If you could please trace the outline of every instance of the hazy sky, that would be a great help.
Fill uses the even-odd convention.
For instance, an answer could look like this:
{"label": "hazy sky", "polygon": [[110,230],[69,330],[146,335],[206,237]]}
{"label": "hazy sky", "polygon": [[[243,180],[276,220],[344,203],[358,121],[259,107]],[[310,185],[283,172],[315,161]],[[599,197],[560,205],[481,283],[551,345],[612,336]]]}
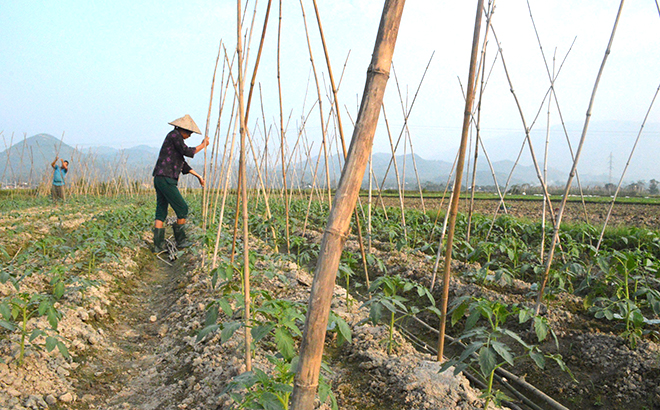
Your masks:
{"label": "hazy sky", "polygon": [[[236,47],[236,2],[227,0],[149,1],[0,0],[0,130],[7,142],[40,133],[62,136],[67,144],[80,147],[103,145],[123,148],[143,144],[159,147],[173,120],[189,112],[203,131],[206,123],[213,69],[221,40],[231,61]],[[394,67],[402,96],[409,106],[431,55],[435,53],[410,116],[409,125],[416,153],[429,159],[458,145],[462,121],[463,103],[459,77],[465,87],[477,1],[409,0],[405,7],[394,59]],[[576,39],[555,84],[561,111],[577,140],[620,2],[607,0],[529,0],[550,72],[559,66]],[[595,102],[592,121],[620,120],[641,124],[660,81],[660,15],[655,0],[627,1]],[[339,97],[346,134],[351,136],[350,116],[355,119],[384,1],[370,0],[319,0],[321,18],[335,76],[338,80],[345,66]],[[528,125],[532,124],[550,83],[525,0],[498,1],[492,23],[503,50],[504,59]],[[294,141],[302,116],[306,116],[317,96],[299,1],[287,0],[282,13],[281,70],[284,115],[291,118],[286,133]],[[485,140],[507,134],[523,135],[521,121],[491,31],[486,56],[489,78],[482,104],[482,132]],[[280,119],[277,91],[277,52],[278,2],[273,2],[249,125],[265,121],[273,139]],[[323,89],[328,91],[329,83],[312,2],[303,0],[315,63]],[[388,85],[385,107],[393,136],[398,136],[402,123],[402,110],[393,72]],[[252,72],[267,0],[256,3],[257,12],[249,52],[248,73]],[[227,69],[223,69],[224,53],[218,69],[210,134],[217,124],[219,91],[226,92]],[[320,136],[319,113],[313,110],[306,127],[310,141]],[[378,128],[375,151],[386,152],[389,148],[384,126]],[[224,106],[222,124],[227,124],[232,103],[229,98]],[[327,117],[330,107],[327,91],[323,91],[323,113]],[[247,4],[246,28],[256,7],[254,1]],[[545,108],[534,129],[544,129],[547,117]],[[648,122],[660,122],[660,109],[655,108]],[[550,124],[559,124],[557,110],[553,107]],[[259,85],[265,110],[262,119]],[[227,134],[221,126],[221,139]]]}

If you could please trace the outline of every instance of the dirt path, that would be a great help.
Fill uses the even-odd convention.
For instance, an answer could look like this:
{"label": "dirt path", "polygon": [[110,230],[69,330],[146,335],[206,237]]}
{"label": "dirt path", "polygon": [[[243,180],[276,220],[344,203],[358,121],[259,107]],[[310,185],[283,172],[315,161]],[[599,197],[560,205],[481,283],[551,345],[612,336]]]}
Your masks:
{"label": "dirt path", "polygon": [[[91,408],[116,409],[154,409],[177,408],[177,395],[181,393],[177,375],[187,372],[184,366],[176,361],[176,356],[162,355],[168,331],[168,326],[165,319],[174,312],[173,308],[181,295],[180,291],[182,275],[180,264],[168,265],[148,255],[147,260],[135,277],[120,286],[125,295],[109,311],[110,319],[106,325],[105,331],[109,336],[109,348],[104,352],[97,352],[90,356],[86,366],[81,366],[81,371],[87,373],[80,375],[79,393]],[[85,400],[86,391],[90,396],[94,400]]]}

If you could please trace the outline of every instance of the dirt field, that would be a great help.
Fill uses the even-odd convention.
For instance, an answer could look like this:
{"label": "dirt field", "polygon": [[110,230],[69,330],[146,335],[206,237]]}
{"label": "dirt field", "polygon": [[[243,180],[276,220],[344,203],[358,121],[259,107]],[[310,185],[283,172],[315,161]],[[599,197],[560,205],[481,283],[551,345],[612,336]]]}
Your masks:
{"label": "dirt field", "polygon": [[[628,225],[653,229],[660,229],[660,205],[652,204],[635,204],[617,203],[613,208],[608,226]],[[588,222],[595,225],[600,226],[605,222],[610,208],[610,203],[580,202],[568,202],[562,220],[564,222]],[[508,213],[515,217],[537,220],[541,219],[543,210],[543,203],[539,200],[506,200]],[[495,200],[476,199],[474,207],[474,212],[486,215],[491,215],[498,209],[499,201]],[[424,199],[424,205],[427,210],[438,210],[442,202],[442,209],[447,209],[448,198],[443,202],[439,199],[428,199]],[[405,208],[422,209],[421,200],[417,198],[405,198],[404,202]],[[387,197],[383,199],[385,206],[399,207],[399,198]],[[467,212],[468,204],[466,200],[462,200],[459,206],[459,212]],[[554,204],[555,208],[559,206],[558,202]],[[363,204],[367,202],[363,199]]]}

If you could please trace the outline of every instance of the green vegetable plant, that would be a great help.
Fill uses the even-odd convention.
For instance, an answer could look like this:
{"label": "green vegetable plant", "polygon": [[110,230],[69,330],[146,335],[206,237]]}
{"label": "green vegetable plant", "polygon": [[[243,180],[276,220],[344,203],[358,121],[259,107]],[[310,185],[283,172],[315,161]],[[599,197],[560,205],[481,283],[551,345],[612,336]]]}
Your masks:
{"label": "green vegetable plant", "polygon": [[455,375],[469,367],[474,368],[485,382],[486,386],[481,397],[485,399],[484,409],[487,409],[491,401],[498,405],[503,400],[508,400],[507,396],[502,392],[493,388],[493,384],[495,372],[498,368],[506,364],[514,366],[515,361],[527,355],[539,368],[544,369],[546,359],[554,360],[563,371],[569,371],[559,354],[555,355],[544,354],[536,345],[528,344],[515,332],[504,327],[508,317],[517,316],[519,323],[524,323],[533,318],[533,325],[538,341],[543,341],[550,333],[557,340],[546,319],[539,317],[534,317],[531,311],[514,305],[510,306],[497,301],[490,301],[486,299],[467,296],[458,299],[452,304],[451,315],[452,326],[466,317],[464,330],[454,343],[461,342],[468,343],[467,347],[460,356],[451,359],[443,364],[440,371],[443,372],[453,366]]}
{"label": "green vegetable plant", "polygon": [[395,276],[382,276],[375,280],[371,285],[369,291],[372,296],[363,306],[369,308],[369,318],[365,320],[371,321],[374,324],[379,324],[382,319],[386,319],[388,328],[388,336],[385,342],[388,354],[391,354],[393,348],[396,344],[393,337],[395,324],[403,318],[420,313],[422,309],[409,303],[411,301],[402,295],[415,290],[419,298],[426,297],[431,305],[424,308],[440,316],[439,310],[435,306],[435,300],[427,288],[417,283],[401,277],[399,274]]}
{"label": "green vegetable plant", "polygon": [[[270,375],[260,369],[256,368],[252,371],[243,373],[234,378],[227,386],[222,393],[230,396],[234,402],[234,408],[277,410],[289,410],[289,399],[293,391],[293,383],[298,360],[297,356],[289,361],[277,355],[269,355],[267,360],[274,365],[274,371]],[[332,410],[338,410],[337,400],[332,393],[330,384],[322,374],[319,379],[318,398],[321,403],[326,403],[329,399]],[[322,363],[322,371],[331,372],[326,363]]]}
{"label": "green vegetable plant", "polygon": [[[599,258],[600,266],[606,273],[606,280],[615,289],[610,297],[599,297],[594,300],[594,305],[589,308],[596,318],[619,321],[623,323],[624,329],[620,335],[625,339],[631,349],[635,349],[641,340],[644,333],[644,327],[648,324],[658,322],[645,317],[640,306],[644,304],[648,305],[654,314],[660,313],[660,293],[648,285],[643,275],[633,273],[642,271],[638,253],[613,251],[611,258]],[[639,299],[642,295],[645,299]]]}
{"label": "green vegetable plant", "polygon": [[[11,332],[17,332],[19,336],[19,353],[18,362],[19,366],[23,365],[26,343],[38,350],[45,348],[49,353],[56,347],[63,356],[69,357],[68,351],[57,331],[58,324],[62,314],[53,305],[53,297],[46,295],[23,292],[15,294],[4,299],[0,303],[0,326]],[[29,324],[31,319],[45,315],[51,327],[47,329],[41,329],[33,325],[31,330]],[[43,347],[35,341],[40,336],[46,337]]]}

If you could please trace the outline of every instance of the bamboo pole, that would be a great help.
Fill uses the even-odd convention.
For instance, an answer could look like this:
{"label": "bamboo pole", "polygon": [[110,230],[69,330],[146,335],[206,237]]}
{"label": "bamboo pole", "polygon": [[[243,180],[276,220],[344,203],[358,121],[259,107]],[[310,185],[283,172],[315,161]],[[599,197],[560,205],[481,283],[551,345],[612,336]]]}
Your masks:
{"label": "bamboo pole", "polygon": [[322,99],[318,77],[314,61],[307,25],[304,8],[302,0],[300,0],[300,3],[308,48],[312,69],[317,91],[317,97],[322,135],[322,145],[324,158],[326,186],[327,190],[328,202],[330,206],[332,202],[331,197],[331,192],[330,169],[328,159],[327,127],[327,123],[324,119]]}
{"label": "bamboo pole", "polygon": [[[551,97],[548,101],[547,113],[545,146],[544,150],[543,175],[544,180],[547,181],[548,160],[549,150],[550,124],[551,112],[552,95],[555,89],[551,89]],[[545,248],[546,232],[547,202],[543,201],[542,213],[541,230],[540,257],[540,261],[544,260]],[[552,78],[554,78],[555,72],[555,55],[553,55],[553,74]]]}
{"label": "bamboo pole", "polygon": [[[246,126],[245,134],[251,150],[257,173],[257,178],[260,186],[263,192],[265,201],[266,215],[268,219],[272,219],[272,214],[270,209],[269,200],[263,180],[261,170],[259,166],[259,162],[257,158],[256,153],[253,146],[249,131]],[[273,236],[273,240],[276,241],[277,239],[275,228],[271,227],[271,231]],[[240,92],[236,88],[236,84],[233,80],[230,72],[230,78],[232,78],[232,82],[234,85],[235,92]],[[253,72],[253,80],[256,75],[256,68],[258,65],[258,61]],[[235,245],[235,239],[232,248],[232,259],[233,257],[233,252]],[[239,201],[237,201],[237,210],[238,212]],[[259,56],[261,51],[261,46],[259,50]],[[243,181],[243,179],[239,178],[239,181]],[[235,233],[237,226],[235,223]],[[263,40],[263,34],[262,36],[262,42]],[[255,84],[252,82],[252,86]],[[252,88],[251,88],[250,92],[252,92]],[[247,115],[247,109],[246,112]]]}
{"label": "bamboo pole", "polygon": [[[224,186],[223,190],[223,194],[219,218],[213,257],[212,268],[215,268],[217,265],[217,256],[219,248],[219,244],[223,223],[226,200],[227,195],[229,187],[229,184],[232,172],[231,171],[231,166],[233,159],[234,146],[236,133],[236,127],[238,126],[238,122],[234,122],[234,132],[232,133],[231,146],[229,153],[229,158],[227,162],[226,169]],[[233,256],[233,249],[232,251],[232,258]]]}
{"label": "bamboo pole", "polygon": [[[394,167],[396,180],[399,199],[399,203],[401,211],[401,215],[402,223],[404,234],[404,239],[407,243],[408,239],[407,236],[407,229],[405,217],[405,211],[402,194],[403,196],[399,173],[396,157],[396,147],[394,146],[384,105],[382,107],[383,116],[385,121],[388,136],[392,153],[391,164],[393,161]],[[383,187],[386,179],[383,179]]]}
{"label": "bamboo pole", "polygon": [[583,146],[585,141],[597,90],[608,56],[609,56],[618,24],[624,4],[624,0],[622,0],[619,7],[609,41],[594,85],[587,112],[580,141],[578,146],[573,164],[568,177],[563,196],[556,219],[556,222],[549,251],[546,261],[544,274],[537,298],[535,312],[538,315],[543,297],[554,255],[555,249],[559,239],[559,232],[561,221],[573,178],[575,174]]}
{"label": "bamboo pole", "polygon": [[[409,109],[404,118],[404,125],[403,125],[395,146],[395,151],[397,150],[402,137],[403,133],[406,128],[409,117],[411,113],[424,80],[429,68],[433,55],[432,55],[427,64],[421,79],[419,83]],[[382,189],[385,185],[385,181],[387,177],[393,161],[391,158],[390,161],[383,177],[380,187],[378,195],[378,200],[382,201]]]}
{"label": "bamboo pole", "polygon": [[[531,21],[543,59],[546,70],[551,86],[550,95],[551,100],[555,94],[554,83],[556,79],[555,75],[551,75],[550,70],[548,65],[540,38],[534,19],[529,0],[527,0],[527,4]],[[582,186],[579,176],[579,174],[576,169],[576,180],[578,184],[583,211],[586,223],[589,223],[589,218],[584,197]],[[571,147],[570,151],[573,159],[574,159],[572,149]],[[554,71],[554,57],[553,55],[553,73]],[[570,141],[568,141],[569,146],[570,148]],[[544,205],[544,212],[545,210],[545,203]]]}
{"label": "bamboo pole", "polygon": [[367,211],[368,218],[367,232],[368,240],[368,249],[371,254],[372,250],[372,186],[373,164],[373,153],[371,151],[369,161],[369,171],[368,181],[369,179],[368,188],[368,206],[367,204],[368,212]]}
{"label": "bamboo pole", "polygon": [[313,409],[318,382],[327,324],[336,275],[343,245],[349,228],[351,215],[355,207],[366,165],[373,143],[373,139],[389,73],[392,57],[405,0],[386,0],[364,92],[358,119],[344,169],[337,189],[335,203],[331,210],[327,226],[322,239],[314,280],[312,286],[305,326],[300,351],[300,360],[295,378],[290,409],[295,410],[309,410]]}
{"label": "bamboo pole", "polygon": [[243,97],[243,62],[241,34],[242,30],[241,25],[241,1],[237,0],[237,44],[238,66],[238,84],[239,92],[238,96],[239,104],[240,136],[240,147],[239,170],[242,180],[241,194],[242,200],[243,242],[243,278],[244,304],[245,310],[244,315],[245,321],[244,325],[245,345],[245,363],[247,372],[252,370],[251,349],[251,339],[250,310],[251,306],[250,283],[249,248],[249,236],[247,198],[246,155],[246,130],[245,115]]}
{"label": "bamboo pole", "polygon": [[439,331],[438,350],[437,360],[442,362],[444,350],[444,340],[449,292],[449,287],[451,268],[452,247],[461,188],[463,171],[467,141],[473,102],[475,93],[475,78],[477,62],[477,57],[483,9],[483,0],[478,0],[473,38],[469,71],[467,93],[464,114],[461,140],[456,169],[456,174],[451,202],[449,224],[444,264],[443,277],[443,294],[441,304],[441,318]]}
{"label": "bamboo pole", "polygon": [[[232,107],[226,136],[220,168],[221,168],[219,178],[218,185],[222,184],[223,178],[225,182],[223,190],[223,195],[220,215],[219,216],[219,221],[214,254],[214,268],[217,255],[217,251],[220,232],[222,229],[222,225],[228,185],[228,180],[231,173],[231,166],[233,158],[233,153],[236,133],[237,121],[234,121],[235,113],[236,99],[233,99]],[[217,190],[213,214],[214,216],[214,222],[217,209],[218,196],[220,195],[220,190]],[[232,137],[229,151],[227,149],[230,132]],[[227,160],[227,153],[229,152],[229,157]]]}
{"label": "bamboo pole", "polygon": [[493,26],[491,25],[490,27],[496,42],[501,58],[507,80],[510,87],[510,90],[513,96],[521,118],[525,132],[525,139],[529,147],[532,160],[544,195],[544,198],[548,203],[549,210],[553,219],[555,219],[554,212],[545,181],[543,179],[534,150],[530,135],[531,127],[528,127],[519,101],[517,95],[514,90],[513,85],[508,70],[504,57],[503,51]]}
{"label": "bamboo pole", "polygon": [[283,108],[282,99],[281,76],[281,37],[282,15],[282,0],[279,0],[279,21],[278,28],[277,51],[277,76],[279,99],[280,126],[281,150],[282,181],[285,207],[285,228],[286,252],[289,253],[290,249],[290,233],[289,210],[289,205],[287,183],[285,164],[285,150],[286,140],[283,122]]}
{"label": "bamboo pole", "polygon": [[[14,134],[12,131],[12,135],[10,141],[9,147],[7,147],[6,141],[3,134],[3,141],[5,145],[5,151],[7,156],[7,160],[5,166],[5,168],[3,172],[2,181],[4,181],[5,175],[8,168],[11,168],[10,163],[10,156],[11,148],[13,144],[13,140]],[[12,176],[13,174],[13,169],[12,171]]]}
{"label": "bamboo pole", "polygon": [[[471,228],[471,224],[474,207],[474,203],[479,149],[479,144],[481,140],[480,128],[481,112],[483,97],[485,90],[486,53],[489,31],[487,27],[485,31],[481,53],[481,63],[476,78],[481,80],[481,84],[479,92],[479,97],[477,105],[477,117],[475,123],[475,136],[474,157],[472,173],[472,178],[470,188],[470,199],[468,209],[467,228],[466,241],[470,243]],[[494,2],[489,2],[487,13],[487,26],[490,26],[494,9]]]}
{"label": "bamboo pole", "polygon": [[[217,69],[221,54],[222,48],[222,42],[221,40],[219,47],[215,65],[212,80],[207,118],[205,128],[204,139],[208,138],[208,135],[211,117],[212,107]],[[207,204],[208,189],[206,183],[202,188],[202,230],[206,233],[207,219],[208,215]],[[204,147],[204,159],[203,178],[207,180],[207,147]]]}

